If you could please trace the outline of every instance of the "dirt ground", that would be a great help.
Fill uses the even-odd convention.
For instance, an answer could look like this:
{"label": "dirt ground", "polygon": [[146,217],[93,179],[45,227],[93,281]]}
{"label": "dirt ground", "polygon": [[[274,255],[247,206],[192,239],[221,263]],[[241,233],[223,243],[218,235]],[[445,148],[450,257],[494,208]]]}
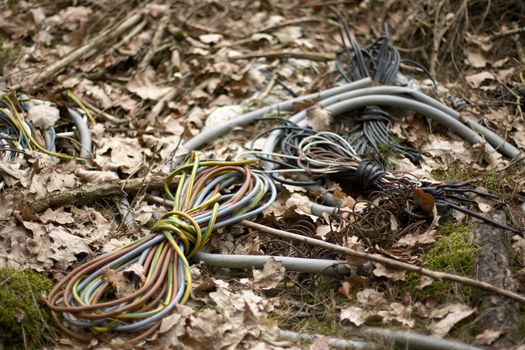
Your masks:
{"label": "dirt ground", "polygon": [[[5,183],[0,193],[0,267],[33,270],[57,283],[80,264],[146,235],[159,214],[167,210],[157,198],[162,197],[162,180],[171,171],[175,156],[185,153],[182,144],[205,128],[221,124],[247,111],[336,86],[341,80],[334,60],[342,48],[341,31],[344,20],[362,47],[383,35],[387,24],[391,42],[403,58],[420,63],[428,72],[402,60],[400,69],[420,90],[461,111],[462,117],[485,125],[518,149],[525,150],[525,3],[518,0],[363,1],[325,0],[198,1],[58,0],[18,1],[0,1],[0,95],[16,98],[22,96],[52,102],[50,110],[30,122],[46,126],[51,117],[57,133],[56,146],[59,153],[83,158],[77,128],[63,113],[74,106],[87,118],[93,146],[86,162],[27,149],[14,159],[0,159],[0,176]],[[209,253],[271,255],[347,260],[355,269],[343,276],[287,272],[278,262],[266,263],[263,269],[214,268],[199,262],[191,265],[194,287],[190,300],[161,322],[160,329],[132,348],[256,349],[329,348],[328,337],[372,342],[379,348],[420,347],[387,337],[383,331],[420,333],[494,349],[525,349],[525,303],[458,282],[441,281],[347,257],[342,252],[277,238],[245,226],[236,225],[218,230],[205,248]],[[470,209],[516,228],[516,232],[498,229],[456,211],[436,214],[417,225],[405,225],[392,210],[387,216],[387,229],[376,222],[313,216],[303,204],[315,196],[296,186],[284,186],[276,202],[255,220],[259,223],[428,269],[476,279],[520,295],[525,294],[524,184],[523,158],[488,158],[481,144],[472,145],[439,124],[405,110],[391,124],[392,133],[422,151],[421,165],[394,155],[386,167],[436,181],[455,182],[470,179],[477,190],[491,192],[498,197],[489,201],[476,196]],[[246,150],[255,136],[269,124],[257,122],[230,132],[200,149],[203,159],[232,159]],[[85,346],[58,330],[45,316],[45,333],[38,342],[29,346],[25,337],[19,346],[60,349]],[[128,338],[104,334],[91,341],[90,348],[126,348]],[[330,181],[330,188],[348,208],[367,198],[354,196]],[[281,330],[320,335],[313,340],[285,338]],[[131,216],[126,218],[119,203],[127,191]],[[55,194],[79,192],[51,205]],[[0,314],[14,313],[0,301]],[[35,132],[36,142],[44,143],[44,133]],[[38,301],[38,309],[47,314],[47,307]],[[12,343],[3,338],[5,349]],[[295,111],[310,107],[307,102]]]}

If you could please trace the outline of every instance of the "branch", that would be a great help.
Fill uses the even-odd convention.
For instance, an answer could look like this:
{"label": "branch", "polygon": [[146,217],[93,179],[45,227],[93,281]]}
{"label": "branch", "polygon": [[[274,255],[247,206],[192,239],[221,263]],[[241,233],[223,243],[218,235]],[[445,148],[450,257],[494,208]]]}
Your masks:
{"label": "branch", "polygon": [[321,247],[350,256],[382,264],[389,267],[396,269],[413,272],[430,277],[436,280],[446,280],[474,287],[511,298],[520,302],[525,303],[525,297],[518,294],[475,279],[470,278],[448,273],[430,270],[410,264],[388,258],[378,255],[365,253],[331,243],[308,237],[273,228],[249,221],[243,220],[240,224],[280,238],[293,240]]}
{"label": "branch", "polygon": [[79,59],[85,59],[96,53],[100,55],[100,51],[95,50],[111,41],[127,31],[136,24],[139,23],[142,18],[142,13],[135,13],[115,27],[111,28],[107,31],[92,39],[82,46],[75,49],[68,53],[66,56],[45,68],[35,79],[35,84],[39,84],[44,82],[56,75],[60,71]]}
{"label": "branch", "polygon": [[273,59],[291,58],[300,59],[305,59],[315,61],[322,61],[320,62],[330,61],[334,60],[334,54],[328,53],[302,52],[288,51],[270,51],[266,52],[258,52],[234,56],[228,58],[234,61],[244,59],[262,58]]}
{"label": "branch", "polygon": [[517,34],[520,34],[525,32],[525,27],[518,27],[520,28],[515,28],[510,30],[499,32],[496,33],[490,36],[491,41],[492,40],[499,39],[503,37],[509,36]]}
{"label": "branch", "polygon": [[155,189],[162,189],[165,179],[166,178],[157,176],[150,178],[141,178],[100,183],[88,184],[50,194],[46,197],[35,201],[31,203],[26,203],[29,208],[35,213],[42,212],[49,208],[71,205],[83,205],[104,198],[120,195],[124,193],[136,193],[146,188]]}
{"label": "branch", "polygon": [[166,29],[169,23],[171,16],[171,11],[167,11],[167,12],[160,20],[157,29],[154,34],[152,43],[149,49],[138,66],[138,71],[143,70],[148,67],[157,51],[163,37]]}

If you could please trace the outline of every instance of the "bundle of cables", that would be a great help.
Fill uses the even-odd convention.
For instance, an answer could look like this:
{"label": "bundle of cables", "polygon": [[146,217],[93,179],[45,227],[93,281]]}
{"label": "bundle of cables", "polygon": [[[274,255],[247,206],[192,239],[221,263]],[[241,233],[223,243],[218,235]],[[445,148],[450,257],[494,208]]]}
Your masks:
{"label": "bundle of cables", "polygon": [[[350,31],[347,20],[345,21],[341,32],[342,50],[336,54],[336,68],[340,75],[346,82],[350,82],[369,77],[383,85],[406,85],[408,79],[403,79],[399,72],[401,62],[415,65],[420,68],[434,81],[428,70],[416,62],[409,60],[402,60],[398,51],[391,45],[387,26],[385,24],[384,35],[371,44],[361,48]],[[414,164],[419,164],[422,159],[417,149],[390,134],[389,129],[391,117],[385,110],[378,106],[371,105],[364,108],[353,121],[355,122],[354,126],[347,134],[348,141],[361,157],[368,157],[380,162],[384,160],[381,154],[382,148],[387,148],[393,152],[404,155]]]}
{"label": "bundle of cables", "polygon": [[[10,95],[2,95],[0,98],[0,152],[4,161],[11,161],[17,158],[22,158],[27,153],[34,150],[39,151],[54,157],[61,159],[82,161],[91,154],[91,139],[88,127],[87,122],[77,110],[73,108],[68,108],[67,113],[77,128],[80,140],[80,148],[79,156],[74,156],[60,152],[57,152],[56,148],[57,133],[52,125],[48,126],[43,132],[43,137],[44,145],[38,141],[40,137],[36,128],[27,118],[30,108],[45,103],[42,101],[34,100],[22,95],[18,96]],[[3,180],[0,184],[0,190],[5,186]]]}
{"label": "bundle of cables", "polygon": [[[276,189],[273,183],[266,175],[252,171],[253,161],[230,162],[226,161],[200,161],[195,152],[186,162],[167,177],[164,188],[168,199],[174,202],[173,210],[166,213],[152,226],[151,234],[112,252],[103,255],[76,268],[55,286],[49,294],[46,301],[59,328],[69,335],[83,341],[89,341],[91,337],[77,330],[90,331],[96,335],[105,332],[120,332],[139,333],[129,342],[136,342],[152,334],[159,326],[162,318],[173,312],[176,305],[185,303],[189,298],[192,281],[188,258],[194,255],[209,241],[214,230],[257,215],[270,205],[276,197]],[[171,192],[173,182],[177,183],[175,194]],[[63,319],[59,319],[57,313],[62,313]]]}
{"label": "bundle of cables", "polygon": [[[498,199],[496,195],[476,190],[469,182],[444,184],[422,181],[408,174],[385,171],[382,167],[367,160],[361,159],[350,143],[343,136],[330,132],[319,132],[294,125],[287,121],[289,125],[267,130],[259,134],[252,143],[251,150],[246,153],[251,153],[263,160],[264,167],[270,172],[275,180],[290,184],[297,185],[297,181],[290,180],[277,177],[275,173],[289,173],[293,175],[302,174],[299,181],[301,185],[313,186],[319,184],[311,178],[329,177],[341,184],[344,189],[349,189],[358,195],[374,192],[395,195],[407,191],[412,191],[417,209],[425,197],[440,210],[447,211],[453,209],[477,218],[492,225],[512,231],[517,231],[466,208],[466,206],[477,203],[469,197],[469,193],[488,199]],[[254,149],[254,145],[259,138],[274,131],[280,131],[278,138],[271,141],[273,145],[279,145],[280,151],[274,150],[261,152]],[[432,213],[423,205],[424,210],[420,213],[414,212],[407,208],[406,213],[416,219],[422,219]]]}

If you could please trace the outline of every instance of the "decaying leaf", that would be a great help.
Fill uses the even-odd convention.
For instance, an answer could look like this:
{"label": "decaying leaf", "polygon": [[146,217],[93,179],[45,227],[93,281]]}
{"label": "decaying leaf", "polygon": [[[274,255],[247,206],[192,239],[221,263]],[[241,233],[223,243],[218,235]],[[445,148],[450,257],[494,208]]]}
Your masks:
{"label": "decaying leaf", "polygon": [[439,337],[443,337],[460,321],[464,319],[473,314],[477,310],[474,308],[472,308],[464,304],[456,303],[447,304],[439,308],[434,309],[431,313],[429,317],[436,319],[440,319],[440,320],[431,324],[430,328],[433,334]]}
{"label": "decaying leaf", "polygon": [[383,265],[378,263],[374,263],[375,267],[373,271],[374,276],[381,277],[385,277],[389,279],[391,279],[395,281],[403,281],[406,274],[406,271],[393,269],[392,268],[388,268]]}
{"label": "decaying leaf", "polygon": [[281,282],[284,277],[285,273],[285,269],[283,263],[272,258],[266,261],[262,270],[253,269],[253,284],[254,288],[261,289],[267,289],[274,288]]}
{"label": "decaying leaf", "polygon": [[342,309],[341,312],[340,316],[340,320],[343,321],[347,320],[358,327],[364,324],[366,320],[365,314],[364,310],[358,307],[354,306],[350,306]]}

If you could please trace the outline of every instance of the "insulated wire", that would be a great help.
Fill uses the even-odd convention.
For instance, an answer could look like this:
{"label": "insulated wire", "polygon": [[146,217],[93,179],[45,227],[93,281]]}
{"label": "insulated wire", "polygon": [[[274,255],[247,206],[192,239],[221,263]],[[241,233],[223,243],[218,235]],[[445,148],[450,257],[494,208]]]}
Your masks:
{"label": "insulated wire", "polygon": [[[196,153],[192,153],[186,163],[168,175],[164,186],[166,197],[174,202],[173,210],[166,213],[151,227],[151,234],[114,251],[98,257],[76,268],[55,286],[45,300],[51,311],[51,317],[62,331],[78,340],[89,341],[90,337],[69,327],[84,329],[96,335],[106,332],[119,332],[138,333],[130,342],[138,341],[153,333],[159,326],[162,318],[172,313],[175,306],[188,300],[191,289],[191,276],[188,259],[210,240],[213,230],[254,216],[260,213],[274,201],[277,194],[273,183],[266,175],[252,172],[253,161],[232,162],[224,161],[200,161]],[[128,269],[144,272],[119,283],[131,285],[132,289],[125,293],[115,287],[115,276],[123,276]],[[175,194],[171,190],[173,182],[177,184]],[[63,314],[63,322],[59,319],[57,313]]]}

